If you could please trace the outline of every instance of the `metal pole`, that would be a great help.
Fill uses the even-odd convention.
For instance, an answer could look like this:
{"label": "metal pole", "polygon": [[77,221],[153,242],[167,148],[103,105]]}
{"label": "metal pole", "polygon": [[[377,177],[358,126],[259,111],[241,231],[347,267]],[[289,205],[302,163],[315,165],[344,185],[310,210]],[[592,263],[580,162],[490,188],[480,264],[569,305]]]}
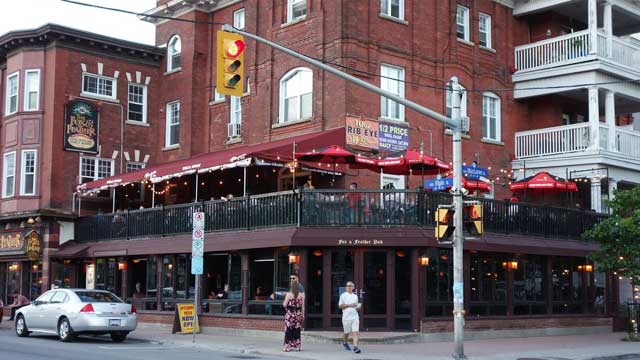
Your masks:
{"label": "metal pole", "polygon": [[[454,293],[454,348],[453,359],[465,359],[464,350],[464,298],[463,294],[464,284],[463,261],[463,196],[461,184],[462,174],[462,164],[461,128],[457,127],[453,129],[453,166],[454,178],[453,193],[454,211],[453,255],[454,277],[453,291]],[[460,119],[460,106],[462,93],[456,76],[451,79],[452,97],[452,118],[459,123]]]}
{"label": "metal pole", "polygon": [[155,208],[155,183],[153,183],[152,186],[152,203],[151,207],[154,208]]}
{"label": "metal pole", "polygon": [[78,215],[80,218],[81,214],[81,199],[82,197],[79,193],[78,198]]}
{"label": "metal pole", "polygon": [[198,171],[196,171],[195,176],[195,202],[198,202],[198,198],[199,180],[199,175]]}
{"label": "metal pole", "polygon": [[[296,178],[295,174],[296,164],[296,158],[295,154],[296,150],[296,145],[295,140],[292,145],[293,157],[292,164],[293,162],[292,171],[292,190],[296,191]],[[334,172],[334,177],[335,175],[335,170]]]}
{"label": "metal pole", "polygon": [[243,197],[246,197],[247,191],[247,167],[244,167],[243,172],[244,181],[243,190]]}
{"label": "metal pole", "polygon": [[116,193],[116,187],[112,188],[112,213],[115,213],[116,194]]}
{"label": "metal pole", "polygon": [[222,30],[225,31],[239,34],[252,39],[258,42],[274,48],[317,67],[334,75],[356,84],[364,88],[394,101],[424,115],[446,124],[455,129],[460,123],[437,112],[385,90],[371,84],[356,77],[336,69],[321,62],[292,50],[273,42],[258,36],[235,28],[228,24],[222,25]]}
{"label": "metal pole", "polygon": [[196,337],[196,332],[198,321],[198,308],[199,286],[199,275],[195,275],[195,283],[194,312],[193,333],[193,339],[192,341],[195,345]]}

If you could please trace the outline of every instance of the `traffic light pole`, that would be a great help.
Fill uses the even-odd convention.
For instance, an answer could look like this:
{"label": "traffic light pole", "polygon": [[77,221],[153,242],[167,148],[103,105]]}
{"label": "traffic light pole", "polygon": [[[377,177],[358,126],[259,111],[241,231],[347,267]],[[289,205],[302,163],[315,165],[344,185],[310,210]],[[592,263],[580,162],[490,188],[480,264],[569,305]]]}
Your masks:
{"label": "traffic light pole", "polygon": [[452,119],[435,111],[373,85],[356,77],[327,65],[319,61],[256,35],[237,29],[230,25],[226,24],[221,27],[223,31],[239,34],[276,49],[305,62],[315,66],[338,77],[353,83],[366,89],[405,106],[410,109],[444,124],[453,129],[454,199],[454,206],[455,210],[454,219],[454,239],[453,243],[454,261],[454,329],[455,348],[453,356],[456,359],[464,359],[463,343],[464,337],[463,329],[464,325],[463,280],[463,239],[462,232],[463,226],[461,180],[462,173],[461,164],[461,121],[460,112],[461,90],[455,77],[452,83],[453,99]]}

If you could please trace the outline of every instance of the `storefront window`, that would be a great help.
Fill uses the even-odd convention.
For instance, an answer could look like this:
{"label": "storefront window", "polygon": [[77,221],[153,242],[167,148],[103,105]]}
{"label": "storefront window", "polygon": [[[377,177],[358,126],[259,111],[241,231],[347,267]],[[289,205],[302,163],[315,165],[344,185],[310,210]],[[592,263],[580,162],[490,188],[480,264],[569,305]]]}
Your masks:
{"label": "storefront window", "polygon": [[600,315],[604,315],[606,312],[606,273],[600,272],[593,273],[594,278],[593,289],[592,287],[594,293],[593,296],[594,301],[590,303],[594,305],[592,305],[591,312]]}
{"label": "storefront window", "polygon": [[[74,266],[70,260],[66,260],[61,263],[57,263],[54,267],[53,285],[59,288],[69,288],[74,287]],[[34,271],[31,268],[30,271]]]}
{"label": "storefront window", "polygon": [[324,256],[323,251],[319,249],[309,251],[308,261],[307,284],[305,284],[305,292],[308,316],[307,314],[306,326],[309,328],[322,328],[323,298],[323,260]]}
{"label": "storefront window", "polygon": [[507,270],[505,264],[506,259],[503,255],[486,253],[471,253],[470,258],[470,315],[477,316],[506,315],[506,301],[507,297],[506,290],[506,280]]}
{"label": "storefront window", "polygon": [[31,262],[30,279],[30,299],[35,299],[42,294],[42,280],[43,282],[42,273],[42,262],[38,261],[38,262]]}
{"label": "storefront window", "polygon": [[412,270],[411,266],[412,262],[411,253],[411,249],[399,249],[395,251],[395,323],[394,325],[396,329],[408,330],[412,330],[411,317],[411,278]]}
{"label": "storefront window", "polygon": [[284,315],[282,301],[289,290],[289,283],[290,267],[288,261],[288,250],[284,249],[273,250],[273,249],[256,250],[250,254],[249,285],[250,289],[249,300],[249,313],[253,314],[268,315]]}
{"label": "storefront window", "polygon": [[174,255],[167,255],[163,257],[162,265],[163,263],[162,274],[162,298],[174,298],[174,287],[173,282],[174,278],[173,274],[174,264]]}
{"label": "storefront window", "polygon": [[203,312],[222,314],[236,314],[241,313],[242,307],[241,274],[241,259],[238,254],[220,253],[214,253],[210,254],[206,254],[204,259],[203,304]]}
{"label": "storefront window", "polygon": [[6,289],[6,278],[7,280],[6,264],[4,263],[0,263],[0,301],[5,302],[7,301],[5,289]]}
{"label": "storefront window", "polygon": [[430,259],[429,264],[426,268],[427,275],[425,316],[437,317],[440,316],[450,316],[453,309],[452,305],[453,297],[452,291],[453,281],[453,270],[452,251],[448,249],[429,249],[429,256]]}
{"label": "storefront window", "polygon": [[546,279],[544,267],[544,260],[542,256],[536,256],[531,255],[520,257],[518,261],[518,268],[514,270],[513,289],[514,315],[547,314],[545,293]]}
{"label": "storefront window", "polygon": [[9,263],[7,267],[7,295],[11,295],[13,294],[20,293],[20,281],[21,263],[17,262]]}
{"label": "storefront window", "polygon": [[[331,252],[331,284],[332,284],[330,297],[331,299],[331,327],[341,327],[341,311],[338,306],[339,298],[342,293],[346,290],[346,281],[355,281],[354,274],[355,253],[351,251],[340,250]],[[356,288],[360,288],[362,284],[355,284]]]}
{"label": "storefront window", "polygon": [[191,275],[190,262],[189,255],[185,254],[167,255],[163,257],[162,280],[163,289],[162,290],[162,295],[164,302],[163,310],[173,310],[176,302],[182,302],[177,299],[193,299],[195,294],[195,276]]}
{"label": "storefront window", "polygon": [[156,298],[158,293],[157,292],[157,258],[154,256],[152,256],[147,259],[146,264],[146,298]]}
{"label": "storefront window", "polygon": [[95,274],[95,288],[112,292],[121,297],[121,274],[119,269],[118,271],[117,259],[113,258],[102,258],[96,259]]}
{"label": "storefront window", "polygon": [[583,277],[584,273],[577,268],[586,261],[582,258],[558,257],[552,259],[552,269],[553,311],[554,314],[574,314],[583,312],[584,298]]}

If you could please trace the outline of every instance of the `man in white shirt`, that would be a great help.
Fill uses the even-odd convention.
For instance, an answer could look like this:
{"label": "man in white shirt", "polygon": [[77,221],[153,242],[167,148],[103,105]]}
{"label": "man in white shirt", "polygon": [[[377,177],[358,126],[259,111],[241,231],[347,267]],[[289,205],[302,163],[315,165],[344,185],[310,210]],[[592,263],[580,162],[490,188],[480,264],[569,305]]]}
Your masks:
{"label": "man in white shirt", "polygon": [[358,309],[362,306],[358,302],[358,297],[354,292],[355,283],[349,280],[346,284],[346,292],[342,293],[339,300],[339,308],[342,309],[342,322],[344,330],[343,339],[343,349],[349,352],[351,349],[348,344],[349,333],[353,335],[354,353],[360,353],[361,351],[358,346],[359,340],[359,318]]}

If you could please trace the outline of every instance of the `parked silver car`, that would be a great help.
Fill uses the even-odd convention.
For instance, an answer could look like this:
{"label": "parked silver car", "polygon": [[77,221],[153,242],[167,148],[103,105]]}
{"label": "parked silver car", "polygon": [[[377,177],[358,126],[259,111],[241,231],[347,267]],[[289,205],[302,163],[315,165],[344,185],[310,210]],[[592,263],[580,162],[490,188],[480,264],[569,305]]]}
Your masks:
{"label": "parked silver car", "polygon": [[137,319],[135,306],[125,303],[111,292],[100,290],[72,289],[55,289],[46,292],[29,305],[21,308],[16,312],[15,329],[17,336],[26,337],[32,332],[38,332],[52,334],[57,334],[60,340],[66,342],[72,341],[78,334],[109,334],[114,342],[123,342],[128,334],[137,328]]}

